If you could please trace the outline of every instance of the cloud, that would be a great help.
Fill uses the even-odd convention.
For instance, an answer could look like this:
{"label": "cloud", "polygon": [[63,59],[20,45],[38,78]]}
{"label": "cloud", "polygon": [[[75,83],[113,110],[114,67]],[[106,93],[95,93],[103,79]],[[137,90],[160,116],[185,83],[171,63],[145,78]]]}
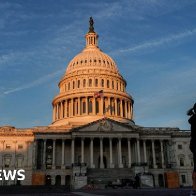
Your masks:
{"label": "cloud", "polygon": [[160,40],[151,40],[151,41],[140,44],[137,45],[126,49],[121,49],[117,51],[111,52],[113,53],[117,53],[122,52],[120,53],[130,52],[134,52],[145,49],[157,47],[159,46],[168,44],[178,40],[180,40],[193,35],[196,34],[196,28],[195,28],[191,30],[187,30],[183,32],[177,34],[169,35],[170,36],[163,38],[158,39]]}
{"label": "cloud", "polygon": [[47,75],[36,80],[26,84],[19,87],[14,88],[10,90],[4,91],[3,94],[6,95],[19,91],[20,91],[34,87],[44,83],[53,78],[63,73],[64,73],[64,69],[60,69],[62,70],[59,70],[53,73],[51,73]]}

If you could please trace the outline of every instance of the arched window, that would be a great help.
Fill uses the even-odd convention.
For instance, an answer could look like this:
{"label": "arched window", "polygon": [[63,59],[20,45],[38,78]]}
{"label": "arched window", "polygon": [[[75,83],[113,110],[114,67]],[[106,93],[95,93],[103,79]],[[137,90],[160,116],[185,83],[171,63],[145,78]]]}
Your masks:
{"label": "arched window", "polygon": [[110,83],[108,79],[107,82],[107,88],[110,88]]}
{"label": "arched window", "polygon": [[104,79],[102,79],[101,82],[101,87],[104,87]]}
{"label": "arched window", "polygon": [[65,92],[66,90],[66,83],[64,86]]}
{"label": "arched window", "polygon": [[95,87],[98,87],[98,79],[95,79]]}
{"label": "arched window", "polygon": [[92,87],[92,79],[89,79],[89,87]]}
{"label": "arched window", "polygon": [[86,87],[86,80],[84,78],[83,83],[83,87]]}
{"label": "arched window", "polygon": [[73,80],[73,90],[75,87],[75,82]]}
{"label": "arched window", "polygon": [[112,81],[112,89],[114,89],[114,81]]}
{"label": "arched window", "polygon": [[80,88],[80,80],[78,80],[78,88]]}
{"label": "arched window", "polygon": [[118,98],[117,103],[117,115],[120,116],[120,100]]}
{"label": "arched window", "polygon": [[70,90],[70,81],[68,84],[68,90]]}
{"label": "arched window", "polygon": [[185,157],[182,153],[181,155],[179,155],[178,159],[179,157],[179,164],[182,168],[185,164],[184,159],[185,161]]}
{"label": "arched window", "polygon": [[118,81],[116,84],[116,88],[118,91]]}

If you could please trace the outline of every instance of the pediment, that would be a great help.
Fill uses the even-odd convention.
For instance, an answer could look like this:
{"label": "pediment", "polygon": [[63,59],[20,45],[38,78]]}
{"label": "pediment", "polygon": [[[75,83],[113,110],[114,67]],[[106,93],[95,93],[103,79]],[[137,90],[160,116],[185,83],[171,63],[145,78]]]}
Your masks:
{"label": "pediment", "polygon": [[136,127],[133,126],[135,125],[126,124],[116,121],[106,118],[104,118],[97,121],[92,122],[83,126],[75,128],[73,131],[86,132],[101,132],[99,131],[108,132],[131,132],[136,131]]}

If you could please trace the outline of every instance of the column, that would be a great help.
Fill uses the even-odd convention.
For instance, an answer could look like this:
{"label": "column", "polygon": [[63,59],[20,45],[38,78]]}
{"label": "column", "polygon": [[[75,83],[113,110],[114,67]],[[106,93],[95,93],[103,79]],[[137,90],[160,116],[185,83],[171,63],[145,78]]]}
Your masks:
{"label": "column", "polygon": [[123,111],[122,98],[120,101],[120,116],[123,117]]}
{"label": "column", "polygon": [[28,163],[29,151],[29,141],[24,142],[26,143],[26,161],[25,166],[28,167]]}
{"label": "column", "polygon": [[141,140],[137,139],[137,154],[138,160],[137,158],[139,164],[141,162],[140,153],[140,141]]}
{"label": "column", "polygon": [[75,160],[74,154],[75,156],[74,150],[75,152],[74,146],[75,148],[75,142],[74,138],[72,138],[71,147],[71,163],[74,164]]}
{"label": "column", "polygon": [[133,106],[130,102],[131,112],[130,110],[131,120],[133,117]]}
{"label": "column", "polygon": [[43,169],[47,168],[46,167],[46,163],[45,165],[46,161],[46,139],[43,139]]}
{"label": "column", "polygon": [[64,107],[64,117],[67,117],[67,100],[65,100]]}
{"label": "column", "polygon": [[94,145],[93,142],[93,138],[90,138],[90,168],[95,168],[94,162],[93,159],[94,153],[93,155],[94,151],[94,147],[93,149]]}
{"label": "column", "polygon": [[96,100],[94,96],[93,99],[93,115],[96,115]]}
{"label": "column", "polygon": [[128,167],[131,168],[132,161],[131,158],[131,147],[130,138],[128,138]]}
{"label": "column", "polygon": [[86,97],[86,113],[88,116],[88,97]]}
{"label": "column", "polygon": [[61,104],[60,108],[61,106],[60,114],[60,118],[63,119],[63,102],[62,100],[60,104]]}
{"label": "column", "polygon": [[53,149],[52,162],[52,169],[55,169],[56,168],[55,161],[55,157],[56,153],[55,155],[56,147],[56,141],[57,140],[53,139]]}
{"label": "column", "polygon": [[55,104],[53,107],[53,123],[55,120],[55,111],[56,113]]}
{"label": "column", "polygon": [[127,101],[125,101],[125,118],[128,118],[127,111]]}
{"label": "column", "polygon": [[37,152],[36,154],[37,147],[36,149],[37,144],[37,140],[35,139],[33,143],[33,154],[32,152],[33,158],[32,159],[33,165],[33,169],[36,169],[37,167]]}
{"label": "column", "polygon": [[143,144],[144,156],[144,162],[147,163],[147,159],[146,148],[146,140],[143,140]]}
{"label": "column", "polygon": [[100,168],[104,168],[103,157],[103,138],[100,138]]}
{"label": "column", "polygon": [[84,163],[84,138],[81,138],[81,163]]}
{"label": "column", "polygon": [[110,154],[110,168],[114,168],[113,160],[113,156],[112,143],[112,138],[109,138]]}
{"label": "column", "polygon": [[56,118],[58,121],[59,117],[59,104],[57,102],[56,107]]}
{"label": "column", "polygon": [[115,97],[115,116],[117,116],[117,99]]}
{"label": "column", "polygon": [[152,147],[153,161],[153,168],[157,168],[156,162],[155,151],[154,144],[154,140],[152,140]]}
{"label": "column", "polygon": [[110,97],[108,97],[108,108],[109,106],[108,114],[111,115],[111,111],[112,109]]}
{"label": "column", "polygon": [[71,102],[70,115],[71,116],[73,116],[73,110],[74,104],[73,103],[73,99],[72,97]]}
{"label": "column", "polygon": [[119,164],[119,168],[123,168],[122,160],[122,156],[121,145],[121,138],[118,138],[118,156]]}
{"label": "column", "polygon": [[78,115],[81,115],[81,104],[80,97],[78,97]]}
{"label": "column", "polygon": [[104,111],[103,110],[103,105],[104,97],[101,97],[100,102],[100,113],[102,116]]}
{"label": "column", "polygon": [[164,141],[160,140],[161,150],[161,164],[162,168],[165,168],[164,159],[164,155],[163,146],[163,142]]}
{"label": "column", "polygon": [[128,106],[128,117],[130,120],[131,116],[131,109],[130,104],[131,103],[127,102]]}
{"label": "column", "polygon": [[65,150],[65,142],[63,138],[62,140],[62,157],[61,161],[62,161],[61,165],[61,169],[65,169],[65,160],[63,159],[65,159],[64,155],[65,153],[64,148]]}

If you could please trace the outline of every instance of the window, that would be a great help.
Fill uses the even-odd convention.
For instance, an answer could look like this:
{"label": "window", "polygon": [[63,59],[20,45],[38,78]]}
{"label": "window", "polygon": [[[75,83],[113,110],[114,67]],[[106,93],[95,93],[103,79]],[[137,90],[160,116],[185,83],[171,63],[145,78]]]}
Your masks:
{"label": "window", "polygon": [[95,79],[95,87],[98,87],[98,79]]}
{"label": "window", "polygon": [[181,150],[182,149],[182,145],[178,145],[178,149]]}
{"label": "window", "polygon": [[117,81],[116,85],[117,91],[118,89],[118,83]]}
{"label": "window", "polygon": [[73,80],[73,90],[75,87],[75,82]]}
{"label": "window", "polygon": [[78,80],[78,88],[80,88],[80,80]]}
{"label": "window", "polygon": [[10,144],[6,144],[6,148],[5,146],[6,149],[11,149],[11,145]]}
{"label": "window", "polygon": [[92,79],[89,79],[89,87],[92,87]]}
{"label": "window", "polygon": [[180,166],[184,166],[184,158],[182,156],[180,159]]}
{"label": "window", "polygon": [[86,87],[86,80],[84,78],[83,83],[83,87]]}
{"label": "window", "polygon": [[112,81],[112,89],[114,89],[114,81]]}
{"label": "window", "polygon": [[110,86],[110,83],[108,79],[107,81],[107,88],[111,87]]}
{"label": "window", "polygon": [[70,90],[70,83],[68,83],[68,90]]}
{"label": "window", "polygon": [[182,183],[186,183],[186,176],[185,175],[181,175],[181,179]]}
{"label": "window", "polygon": [[22,162],[23,164],[23,156],[21,155],[20,154],[17,158],[17,166],[18,168],[22,168],[23,166]]}
{"label": "window", "polygon": [[101,86],[104,87],[104,79],[102,79],[101,82]]}
{"label": "window", "polygon": [[21,144],[19,144],[18,147],[18,149],[23,149],[23,145]]}
{"label": "window", "polygon": [[99,100],[96,100],[96,113],[99,113]]}
{"label": "window", "polygon": [[12,159],[11,155],[5,155],[4,160],[4,166],[5,168],[9,168],[11,164],[11,157]]}

